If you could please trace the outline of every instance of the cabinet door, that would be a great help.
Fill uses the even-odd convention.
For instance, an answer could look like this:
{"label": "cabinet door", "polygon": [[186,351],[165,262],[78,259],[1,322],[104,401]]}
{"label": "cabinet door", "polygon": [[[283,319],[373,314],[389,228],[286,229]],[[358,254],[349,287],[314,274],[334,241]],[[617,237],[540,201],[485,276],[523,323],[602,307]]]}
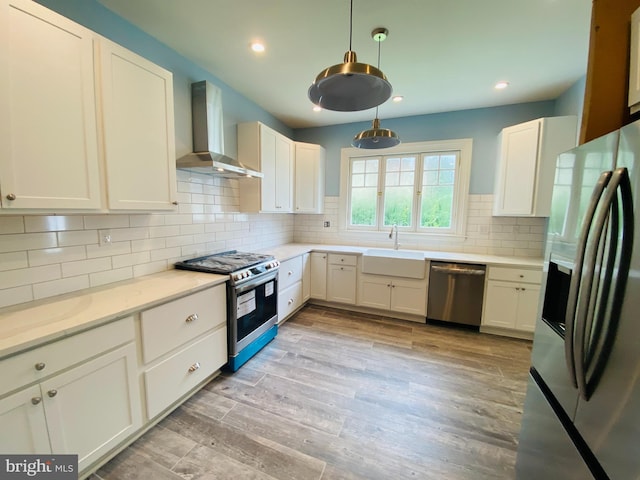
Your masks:
{"label": "cabinet door", "polygon": [[311,254],[310,270],[311,268],[310,294],[311,298],[326,300],[327,294],[327,253],[313,252]]}
{"label": "cabinet door", "polygon": [[295,144],[295,213],[323,213],[324,209],[325,158],[325,149],[319,145],[307,144],[299,142]]}
{"label": "cabinet door", "polygon": [[632,114],[640,110],[640,7],[633,12],[631,17],[630,40],[630,76],[629,81],[628,104],[631,109]]}
{"label": "cabinet door", "polygon": [[59,453],[79,454],[79,470],[81,471],[140,427],[142,423],[135,345],[132,343],[100,356],[64,373],[45,381],[41,385],[52,450]]}
{"label": "cabinet door", "polygon": [[391,280],[387,277],[374,276],[366,275],[362,275],[360,278],[360,294],[358,298],[358,305],[374,308],[389,310],[391,303]]}
{"label": "cabinet door", "polygon": [[177,196],[172,74],[164,69],[124,48],[105,39],[100,42],[102,66],[102,88],[108,203],[110,209],[137,210],[172,210]]}
{"label": "cabinet door", "polygon": [[426,317],[427,288],[426,282],[419,281],[413,282],[409,280],[405,280],[393,279],[391,283],[391,302],[390,307],[392,311],[418,315]]}
{"label": "cabinet door", "polygon": [[311,294],[311,256],[308,252],[302,256],[303,258],[303,265],[302,288],[302,303],[306,302],[310,298]]}
{"label": "cabinet door", "polygon": [[483,325],[514,329],[515,328],[518,305],[519,292],[516,288],[517,284],[508,282],[492,281],[488,281],[485,297],[484,313],[482,323]]}
{"label": "cabinet door", "polygon": [[540,126],[540,121],[536,120],[504,129],[501,136],[501,153],[499,165],[494,211],[495,215],[532,215],[534,205],[534,191],[537,169]]}
{"label": "cabinet door", "polygon": [[293,158],[294,154],[293,147],[293,142],[284,136],[276,134],[276,189],[275,193],[276,197],[276,202],[275,206],[277,212],[292,212],[293,203],[292,199],[293,193],[292,187],[293,179]]}
{"label": "cabinet door", "polygon": [[278,293],[278,323],[282,322],[299,308],[302,304],[302,282],[298,282]]}
{"label": "cabinet door", "polygon": [[521,284],[519,287],[518,304],[515,329],[532,332],[535,330],[536,321],[538,313],[538,307],[541,287],[536,285]]}
{"label": "cabinet door", "polygon": [[329,265],[328,269],[327,296],[327,300],[341,303],[356,304],[356,267],[352,266],[333,265]]}
{"label": "cabinet door", "polygon": [[12,0],[2,2],[0,6],[0,84],[0,181],[3,208],[74,209],[95,209],[101,206],[96,110],[95,106],[93,32],[31,1]]}
{"label": "cabinet door", "polygon": [[0,432],[4,432],[0,437],[0,451],[4,454],[44,454],[51,453],[40,387],[36,385],[25,389],[0,400]]}
{"label": "cabinet door", "polygon": [[276,133],[264,125],[260,125],[259,134],[260,141],[259,146],[260,155],[259,164],[259,169],[264,176],[261,180],[261,205],[259,210],[263,212],[276,212],[277,197],[276,190],[277,192],[276,145]]}

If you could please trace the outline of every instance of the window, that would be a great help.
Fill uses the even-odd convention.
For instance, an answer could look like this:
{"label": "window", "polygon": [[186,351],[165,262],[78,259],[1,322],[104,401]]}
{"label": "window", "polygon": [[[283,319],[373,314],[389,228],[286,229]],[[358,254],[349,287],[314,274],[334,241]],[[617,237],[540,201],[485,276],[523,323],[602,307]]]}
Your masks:
{"label": "window", "polygon": [[468,189],[471,152],[471,139],[438,142],[428,142],[402,145],[385,151],[386,155],[372,156],[362,156],[363,151],[358,149],[343,149],[341,174],[342,178],[341,213],[346,213],[342,227],[354,231],[374,231],[385,230],[394,225],[404,230],[431,234],[460,235],[464,234],[466,203]]}

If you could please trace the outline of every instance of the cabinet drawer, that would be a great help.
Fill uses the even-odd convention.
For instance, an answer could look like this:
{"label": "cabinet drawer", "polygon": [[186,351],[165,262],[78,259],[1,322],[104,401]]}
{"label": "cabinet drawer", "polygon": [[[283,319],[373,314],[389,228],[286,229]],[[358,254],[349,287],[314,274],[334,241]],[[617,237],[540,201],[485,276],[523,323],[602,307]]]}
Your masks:
{"label": "cabinet drawer", "polygon": [[224,365],[227,361],[227,330],[225,326],[206,336],[168,358],[145,372],[146,398],[148,419],[153,418],[178,399]]}
{"label": "cabinet drawer", "polygon": [[38,381],[48,376],[107,351],[117,346],[134,340],[135,334],[132,316],[122,319],[60,340],[8,358],[0,362],[0,378],[2,378],[2,387],[0,391],[0,396],[19,387]]}
{"label": "cabinet drawer", "polygon": [[302,304],[302,282],[297,282],[297,283],[280,292],[278,299],[278,322],[280,323],[299,308]]}
{"label": "cabinet drawer", "polygon": [[295,283],[301,281],[302,277],[302,266],[303,268],[302,256],[292,258],[281,263],[278,274],[278,290],[281,292]]}
{"label": "cabinet drawer", "polygon": [[343,265],[356,266],[357,262],[357,256],[353,255],[329,254],[328,257],[328,264]]}
{"label": "cabinet drawer", "polygon": [[540,284],[542,280],[542,271],[534,269],[524,269],[500,267],[489,267],[489,273],[488,278],[492,280],[496,280],[518,282],[533,283]]}
{"label": "cabinet drawer", "polygon": [[220,324],[226,322],[226,285],[219,285],[212,288],[192,294],[148,310],[141,313],[141,334],[143,357],[144,362],[147,363],[191,340]]}

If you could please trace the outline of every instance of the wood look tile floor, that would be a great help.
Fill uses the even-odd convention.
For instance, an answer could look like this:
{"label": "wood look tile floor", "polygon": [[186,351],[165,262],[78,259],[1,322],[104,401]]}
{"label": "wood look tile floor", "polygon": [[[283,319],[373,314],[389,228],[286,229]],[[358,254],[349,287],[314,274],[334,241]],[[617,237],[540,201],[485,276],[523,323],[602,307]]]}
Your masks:
{"label": "wood look tile floor", "polygon": [[419,324],[308,305],[282,326],[277,337],[235,374],[222,374],[90,478],[94,480],[137,479],[279,479],[302,480],[443,479],[452,480],[513,479],[518,436],[532,343],[448,327]]}

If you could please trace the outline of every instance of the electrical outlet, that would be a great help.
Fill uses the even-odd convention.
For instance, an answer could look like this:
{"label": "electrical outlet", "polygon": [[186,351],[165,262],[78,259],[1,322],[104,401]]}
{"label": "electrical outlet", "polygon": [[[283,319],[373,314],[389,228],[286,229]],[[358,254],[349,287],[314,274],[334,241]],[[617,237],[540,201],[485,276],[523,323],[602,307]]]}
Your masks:
{"label": "electrical outlet", "polygon": [[324,221],[324,227],[326,228],[330,227],[330,221]]}
{"label": "electrical outlet", "polygon": [[100,246],[104,246],[113,244],[112,243],[112,238],[110,230],[100,230],[99,233],[99,240]]}

